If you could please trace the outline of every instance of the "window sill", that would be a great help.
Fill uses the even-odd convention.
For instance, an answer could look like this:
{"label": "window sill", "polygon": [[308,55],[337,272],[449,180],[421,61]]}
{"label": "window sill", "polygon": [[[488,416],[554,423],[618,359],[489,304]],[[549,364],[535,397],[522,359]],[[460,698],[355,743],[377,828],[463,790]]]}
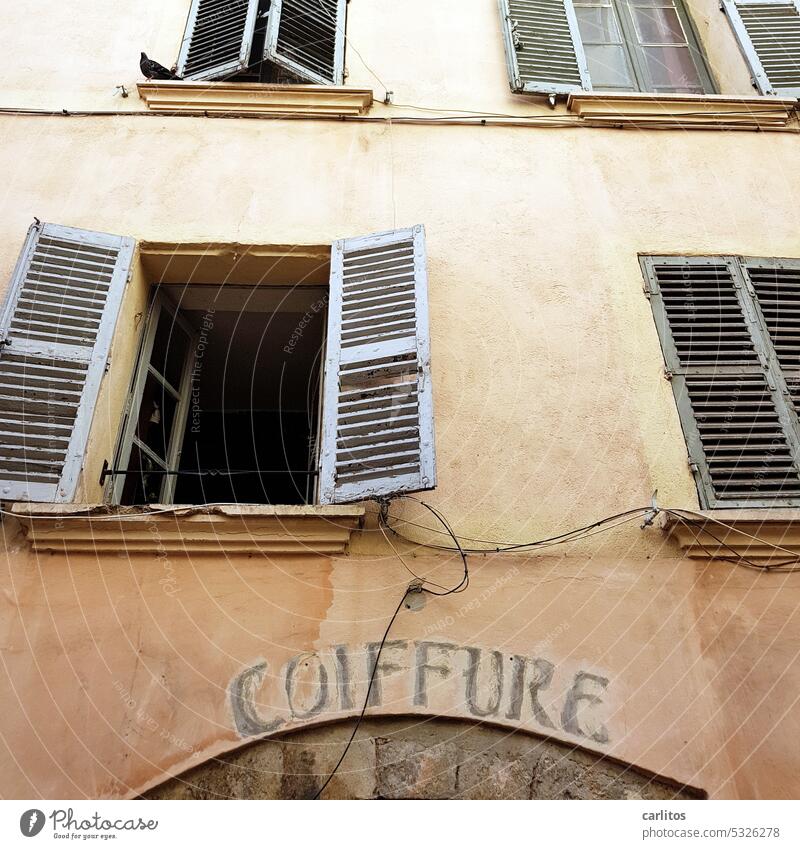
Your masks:
{"label": "window sill", "polygon": [[169,506],[125,507],[101,505],[14,504],[10,510],[20,521],[33,551],[40,552],[161,555],[168,554],[296,554],[338,555],[345,552],[353,532],[361,526],[365,510],[361,505],[311,506],[238,505],[215,506]]}
{"label": "window sill", "polygon": [[169,81],[137,83],[139,95],[150,111],[175,114],[240,116],[281,115],[355,116],[365,114],[371,106],[373,95],[372,90],[334,86],[312,85],[283,85],[252,83]]}
{"label": "window sill", "polygon": [[567,104],[568,110],[578,115],[587,125],[616,127],[702,129],[780,129],[786,127],[795,114],[797,102],[792,99],[757,96],[746,97],[719,95],[675,95],[671,94],[575,92],[568,96]]}
{"label": "window sill", "polygon": [[708,509],[699,513],[687,513],[687,517],[700,525],[687,525],[668,514],[664,525],[665,529],[678,543],[687,557],[700,559],[743,557],[761,565],[768,565],[800,556],[800,509],[789,508]]}

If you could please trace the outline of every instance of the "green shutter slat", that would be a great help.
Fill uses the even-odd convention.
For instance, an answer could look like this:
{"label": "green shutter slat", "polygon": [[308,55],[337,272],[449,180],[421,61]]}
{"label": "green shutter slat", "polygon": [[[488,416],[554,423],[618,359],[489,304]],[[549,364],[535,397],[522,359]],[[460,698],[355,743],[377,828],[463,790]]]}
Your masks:
{"label": "green shutter slat", "polygon": [[800,505],[800,445],[795,417],[787,403],[783,378],[777,367],[770,342],[763,332],[758,309],[738,261],[732,257],[691,258],[645,257],[642,262],[655,319],[703,507],[727,506]]}
{"label": "green shutter slat", "polygon": [[552,94],[565,93],[591,87],[572,0],[499,0],[511,89],[518,92],[532,92]]}

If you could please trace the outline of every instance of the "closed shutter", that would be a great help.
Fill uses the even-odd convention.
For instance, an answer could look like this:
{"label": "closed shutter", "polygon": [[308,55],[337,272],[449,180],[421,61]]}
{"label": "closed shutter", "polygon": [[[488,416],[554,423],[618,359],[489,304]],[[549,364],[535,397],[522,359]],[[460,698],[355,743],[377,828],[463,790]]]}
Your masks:
{"label": "closed shutter", "polygon": [[2,347],[0,351],[0,500],[67,501],[73,498],[85,451],[90,424],[132,258],[133,240],[51,224],[36,224],[30,230],[13,276],[0,320]]}
{"label": "closed shutter", "polygon": [[205,80],[220,79],[230,76],[248,66],[258,8],[258,0],[192,0],[178,62],[178,75],[186,79]]}
{"label": "closed shutter", "polygon": [[266,33],[264,58],[271,61],[303,79],[313,83],[342,85],[344,72],[344,51],[346,12],[346,0],[272,0]]}
{"label": "closed shutter", "polygon": [[336,242],[332,249],[330,294],[320,464],[320,502],[340,503],[434,488],[436,481],[424,227],[418,227]]}
{"label": "closed shutter", "polygon": [[800,97],[800,0],[750,0],[746,3],[735,0],[722,0],[723,7],[728,17],[742,51],[750,67],[754,83],[762,94],[772,94],[789,97]]}
{"label": "closed shutter", "polygon": [[796,430],[782,388],[781,378],[770,356],[769,344],[762,334],[756,311],[745,290],[745,282],[734,257],[701,258],[645,257],[643,263],[649,294],[703,507],[800,505],[800,451]]}
{"label": "closed shutter", "polygon": [[507,62],[512,91],[555,94],[590,88],[589,75],[572,0],[499,0],[503,27]]}
{"label": "closed shutter", "polygon": [[796,416],[800,416],[800,262],[793,260],[749,259],[744,262],[745,272],[757,300],[758,308],[773,348],[791,406]]}

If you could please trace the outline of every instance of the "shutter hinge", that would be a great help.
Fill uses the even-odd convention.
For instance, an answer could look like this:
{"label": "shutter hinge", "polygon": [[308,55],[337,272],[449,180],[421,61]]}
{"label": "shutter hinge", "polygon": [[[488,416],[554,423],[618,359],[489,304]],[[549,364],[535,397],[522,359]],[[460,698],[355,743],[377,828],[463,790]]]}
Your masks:
{"label": "shutter hinge", "polygon": [[524,43],[518,31],[518,22],[510,17],[507,18],[509,23],[512,42],[513,46],[516,51],[520,51],[524,49]]}
{"label": "shutter hinge", "polygon": [[104,372],[104,373],[108,373],[110,369],[111,363],[111,357],[108,357],[105,363]]}
{"label": "shutter hinge", "polygon": [[666,368],[665,368],[664,372],[664,376],[667,381],[671,381],[672,380],[674,375],[672,371],[670,369]]}

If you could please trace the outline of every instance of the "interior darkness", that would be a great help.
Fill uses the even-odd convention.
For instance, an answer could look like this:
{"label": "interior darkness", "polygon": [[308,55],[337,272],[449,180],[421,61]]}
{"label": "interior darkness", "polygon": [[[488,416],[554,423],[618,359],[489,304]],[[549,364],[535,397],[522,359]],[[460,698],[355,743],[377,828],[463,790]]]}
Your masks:
{"label": "interior darkness", "polygon": [[[236,475],[179,475],[175,492],[174,503],[191,504],[217,502],[296,504],[313,502],[316,479],[302,473],[315,469],[320,369],[326,312],[320,305],[321,292],[308,292],[299,303],[297,297],[284,300],[289,309],[267,310],[252,299],[236,310],[218,308],[226,299],[215,299],[216,287],[193,287],[195,298],[187,298],[184,290],[181,301],[193,302],[190,309],[180,309],[180,314],[198,334],[189,362],[192,379],[192,391],[179,466],[181,470],[236,470]],[[197,308],[197,289],[208,302],[208,308]]]}

